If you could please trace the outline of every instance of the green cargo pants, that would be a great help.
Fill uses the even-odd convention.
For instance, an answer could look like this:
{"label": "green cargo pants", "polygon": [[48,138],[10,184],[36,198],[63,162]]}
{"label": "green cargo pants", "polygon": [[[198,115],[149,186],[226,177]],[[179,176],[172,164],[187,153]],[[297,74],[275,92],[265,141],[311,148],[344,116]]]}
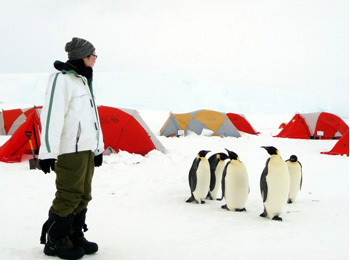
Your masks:
{"label": "green cargo pants", "polygon": [[79,213],[86,208],[90,200],[92,199],[91,194],[91,186],[94,170],[94,153],[90,151],[85,151],[81,152],[59,155],[55,166],[56,178],[56,193],[50,211],[62,217],[66,217],[73,213]]}

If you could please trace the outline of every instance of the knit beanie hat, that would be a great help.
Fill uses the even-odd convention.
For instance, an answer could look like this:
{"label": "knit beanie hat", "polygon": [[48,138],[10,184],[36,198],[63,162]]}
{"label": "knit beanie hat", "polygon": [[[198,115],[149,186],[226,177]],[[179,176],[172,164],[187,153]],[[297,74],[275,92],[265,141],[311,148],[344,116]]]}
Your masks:
{"label": "knit beanie hat", "polygon": [[74,37],[71,42],[66,43],[65,50],[67,53],[68,51],[68,59],[71,60],[75,60],[82,59],[90,55],[95,51],[95,47],[88,41],[80,38]]}

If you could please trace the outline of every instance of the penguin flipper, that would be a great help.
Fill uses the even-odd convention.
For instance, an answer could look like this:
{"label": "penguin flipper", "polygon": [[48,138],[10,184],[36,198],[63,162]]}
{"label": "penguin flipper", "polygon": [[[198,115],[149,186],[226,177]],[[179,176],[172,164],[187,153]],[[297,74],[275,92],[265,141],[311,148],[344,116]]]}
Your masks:
{"label": "penguin flipper", "polygon": [[196,189],[197,180],[196,171],[197,171],[200,160],[200,158],[195,158],[192,165],[190,170],[189,173],[189,184],[191,191],[192,194],[195,189]]}
{"label": "penguin flipper", "polygon": [[227,162],[227,163],[224,168],[223,172],[222,181],[221,190],[222,188],[222,196],[220,200],[222,200],[225,195],[225,180],[227,172],[227,168],[230,162]]}
{"label": "penguin flipper", "polygon": [[217,154],[215,154],[208,159],[210,166],[210,172],[211,176],[210,181],[210,191],[214,190],[216,182],[216,178],[215,173],[216,168],[219,162],[219,159],[217,158]]}
{"label": "penguin flipper", "polygon": [[268,188],[267,184],[266,179],[268,172],[268,164],[270,160],[270,159],[271,158],[267,159],[266,165],[261,175],[260,182],[260,187],[261,193],[263,200],[263,202],[265,202],[267,198]]}

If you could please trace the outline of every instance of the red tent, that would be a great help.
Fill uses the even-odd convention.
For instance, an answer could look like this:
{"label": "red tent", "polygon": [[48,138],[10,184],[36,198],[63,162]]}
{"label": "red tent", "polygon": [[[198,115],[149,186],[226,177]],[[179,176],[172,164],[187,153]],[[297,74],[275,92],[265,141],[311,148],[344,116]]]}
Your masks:
{"label": "red tent", "polygon": [[281,131],[276,137],[290,138],[303,139],[328,139],[341,138],[346,132],[349,128],[345,122],[339,117],[330,113],[323,112],[319,113],[296,114],[291,120]]}
{"label": "red tent", "polygon": [[[136,110],[126,109],[119,109],[111,107],[101,106],[98,109],[104,139],[105,149],[109,152],[118,152],[121,150],[138,154],[145,155],[152,150],[156,149],[161,151],[165,151],[165,149],[141,118]],[[32,131],[32,143],[37,154],[40,146],[40,139],[41,125],[37,111],[33,109],[23,124],[19,127],[8,141],[4,145],[0,147],[0,161],[9,162],[20,162],[23,154],[31,154],[31,150],[29,145],[28,138],[25,134],[25,131]]]}
{"label": "red tent", "polygon": [[37,112],[34,108],[27,117],[25,121],[22,125],[18,127],[14,134],[11,137],[4,145],[0,147],[0,161],[9,162],[20,162],[23,154],[32,154],[31,149],[28,141],[28,137],[25,135],[25,131],[31,131],[32,135],[31,138],[35,153],[39,153],[38,152],[40,145],[40,139],[41,125],[39,117]]}
{"label": "red tent", "polygon": [[346,134],[344,134],[342,138],[338,140],[334,147],[333,147],[331,151],[327,152],[321,152],[322,154],[337,155],[345,155],[349,156],[349,131],[347,131]]}
{"label": "red tent", "polygon": [[111,148],[116,152],[120,150],[138,154],[145,155],[152,150],[156,149],[162,151],[166,150],[164,148],[141,118],[136,110],[126,109],[121,109],[105,106],[99,106],[98,110],[104,141],[106,151]]}
{"label": "red tent", "polygon": [[236,128],[240,131],[251,134],[255,134],[255,135],[259,134],[251,125],[245,117],[246,116],[238,114],[232,113],[227,113],[226,115]]}
{"label": "red tent", "polygon": [[25,122],[27,117],[31,114],[33,110],[36,110],[39,116],[42,108],[42,106],[36,107],[35,105],[33,108],[15,109],[6,110],[2,110],[0,113],[0,135],[12,135],[17,129],[20,126]]}

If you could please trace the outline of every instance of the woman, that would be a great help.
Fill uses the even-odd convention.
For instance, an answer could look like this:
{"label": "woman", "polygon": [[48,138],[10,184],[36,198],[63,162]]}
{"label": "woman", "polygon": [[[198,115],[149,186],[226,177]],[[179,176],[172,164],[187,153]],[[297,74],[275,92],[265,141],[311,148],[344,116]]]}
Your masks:
{"label": "woman", "polygon": [[65,62],[55,61],[54,66],[59,72],[51,75],[41,116],[42,131],[41,136],[41,145],[39,153],[40,165],[44,174],[49,173],[51,169],[56,172],[56,193],[49,212],[49,217],[43,226],[41,239],[41,243],[45,244],[44,251],[45,255],[56,255],[65,259],[77,259],[86,254],[93,254],[99,249],[97,244],[86,240],[82,231],[87,231],[85,222],[87,206],[91,198],[91,184],[95,166],[98,167],[102,165],[102,154],[104,147],[102,134],[97,109],[95,105],[92,88],[93,68],[97,57],[94,46],[89,41],[75,37],[65,47],[69,60]]}

